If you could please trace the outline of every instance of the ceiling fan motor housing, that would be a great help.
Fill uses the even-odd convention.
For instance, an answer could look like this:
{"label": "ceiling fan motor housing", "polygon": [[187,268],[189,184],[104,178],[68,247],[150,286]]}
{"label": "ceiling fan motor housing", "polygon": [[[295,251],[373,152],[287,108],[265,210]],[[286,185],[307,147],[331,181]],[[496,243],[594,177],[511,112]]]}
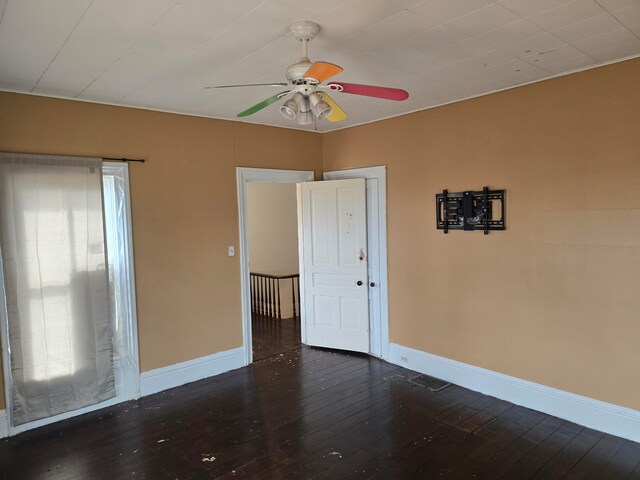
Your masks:
{"label": "ceiling fan motor housing", "polygon": [[304,81],[304,75],[311,66],[312,62],[307,57],[303,57],[300,61],[291,65],[287,69],[286,78],[293,83],[299,83]]}
{"label": "ceiling fan motor housing", "polygon": [[286,76],[289,81],[295,84],[299,84],[304,82],[304,75],[313,63],[308,59],[307,46],[309,41],[313,40],[319,31],[319,26],[317,23],[309,21],[297,21],[290,25],[290,30],[296,39],[302,42],[303,46],[303,55],[299,62],[293,64],[288,67]]}

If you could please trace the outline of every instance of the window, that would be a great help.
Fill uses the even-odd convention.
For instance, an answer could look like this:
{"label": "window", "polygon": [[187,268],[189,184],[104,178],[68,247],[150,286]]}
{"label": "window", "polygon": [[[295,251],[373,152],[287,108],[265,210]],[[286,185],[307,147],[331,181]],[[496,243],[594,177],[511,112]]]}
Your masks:
{"label": "window", "polygon": [[[0,191],[4,205],[2,246],[4,262],[0,277],[0,308],[6,400],[12,434],[136,397],[139,393],[139,377],[127,164],[105,163],[102,170],[102,192],[96,175],[100,160],[20,154],[0,154],[2,179]],[[105,377],[98,372],[108,367],[110,374]]]}

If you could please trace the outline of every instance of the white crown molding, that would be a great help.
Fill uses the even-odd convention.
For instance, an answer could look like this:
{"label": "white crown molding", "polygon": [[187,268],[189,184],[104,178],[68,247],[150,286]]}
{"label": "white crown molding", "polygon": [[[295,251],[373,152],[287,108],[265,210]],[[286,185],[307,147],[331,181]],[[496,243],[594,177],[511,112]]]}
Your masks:
{"label": "white crown molding", "polygon": [[248,121],[210,115],[196,114],[187,112],[141,106],[133,104],[109,102],[71,97],[5,88],[0,88],[0,92],[12,93],[65,100],[116,107],[129,108],[163,113],[241,123],[266,126],[276,128],[290,129],[304,132],[322,134],[351,128],[394,118],[476,98],[493,94],[573,74],[635,59],[640,57],[640,53],[606,62],[579,68],[557,74],[552,74],[543,78],[466,97],[417,109],[351,125],[318,131],[299,127],[294,125],[290,126],[274,125],[268,123]]}
{"label": "white crown molding", "polygon": [[269,127],[294,130],[317,134],[321,134],[322,132],[292,125],[292,126],[273,125],[268,123],[244,120],[200,114],[183,111],[148,107],[126,103],[117,103],[71,97],[66,96],[13,89],[0,87],[0,92],[19,94],[25,95],[84,103],[93,104],[154,112],[176,115],[200,118],[236,123],[244,123],[252,125],[259,125]]}
{"label": "white crown molding", "polygon": [[640,441],[640,411],[597,400],[510,376],[489,370],[392,343],[389,352],[389,361],[397,365],[442,379],[464,387],[561,418],[597,430],[638,442]]}
{"label": "white crown molding", "polygon": [[223,373],[244,366],[244,349],[240,347],[234,349],[218,352],[211,355],[145,372],[140,375],[140,390],[142,396],[146,396]]}
{"label": "white crown molding", "polygon": [[433,109],[448,105],[453,104],[510,90],[542,82],[573,74],[608,66],[614,64],[640,58],[640,54],[630,56],[606,62],[579,68],[568,71],[550,75],[542,78],[498,89],[492,90],[482,93],[425,107],[420,108],[402,113],[391,115],[374,120],[366,121],[351,125],[324,130],[320,133],[326,133],[338,131],[378,122],[419,112]]}

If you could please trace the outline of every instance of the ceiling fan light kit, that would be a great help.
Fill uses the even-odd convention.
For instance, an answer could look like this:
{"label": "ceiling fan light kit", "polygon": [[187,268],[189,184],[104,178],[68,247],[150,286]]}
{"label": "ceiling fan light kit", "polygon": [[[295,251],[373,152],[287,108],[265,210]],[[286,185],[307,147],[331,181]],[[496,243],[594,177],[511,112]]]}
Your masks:
{"label": "ceiling fan light kit", "polygon": [[303,56],[299,61],[289,66],[286,73],[287,83],[273,82],[269,83],[219,86],[204,88],[221,88],[267,86],[276,87],[287,86],[291,88],[275,95],[238,114],[237,117],[245,117],[255,113],[285,97],[292,95],[278,108],[283,117],[289,120],[297,120],[299,125],[309,125],[313,124],[314,119],[321,120],[325,118],[332,122],[338,122],[344,120],[347,115],[329,95],[326,90],[397,101],[407,100],[409,94],[404,90],[393,88],[336,82],[323,85],[325,81],[343,71],[341,67],[331,63],[319,61],[311,62],[308,56],[308,43],[318,34],[320,27],[316,23],[309,21],[297,21],[290,26],[290,30],[295,38],[302,43]]}

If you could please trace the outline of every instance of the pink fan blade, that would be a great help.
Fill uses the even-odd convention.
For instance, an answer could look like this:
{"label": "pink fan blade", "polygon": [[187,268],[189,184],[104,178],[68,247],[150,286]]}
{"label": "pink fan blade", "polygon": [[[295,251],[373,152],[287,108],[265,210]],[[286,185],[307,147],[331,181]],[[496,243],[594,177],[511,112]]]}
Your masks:
{"label": "pink fan blade", "polygon": [[397,101],[401,101],[406,100],[409,96],[407,91],[400,89],[384,87],[366,85],[337,82],[330,82],[327,86],[332,90],[340,92],[360,95],[373,97]]}

